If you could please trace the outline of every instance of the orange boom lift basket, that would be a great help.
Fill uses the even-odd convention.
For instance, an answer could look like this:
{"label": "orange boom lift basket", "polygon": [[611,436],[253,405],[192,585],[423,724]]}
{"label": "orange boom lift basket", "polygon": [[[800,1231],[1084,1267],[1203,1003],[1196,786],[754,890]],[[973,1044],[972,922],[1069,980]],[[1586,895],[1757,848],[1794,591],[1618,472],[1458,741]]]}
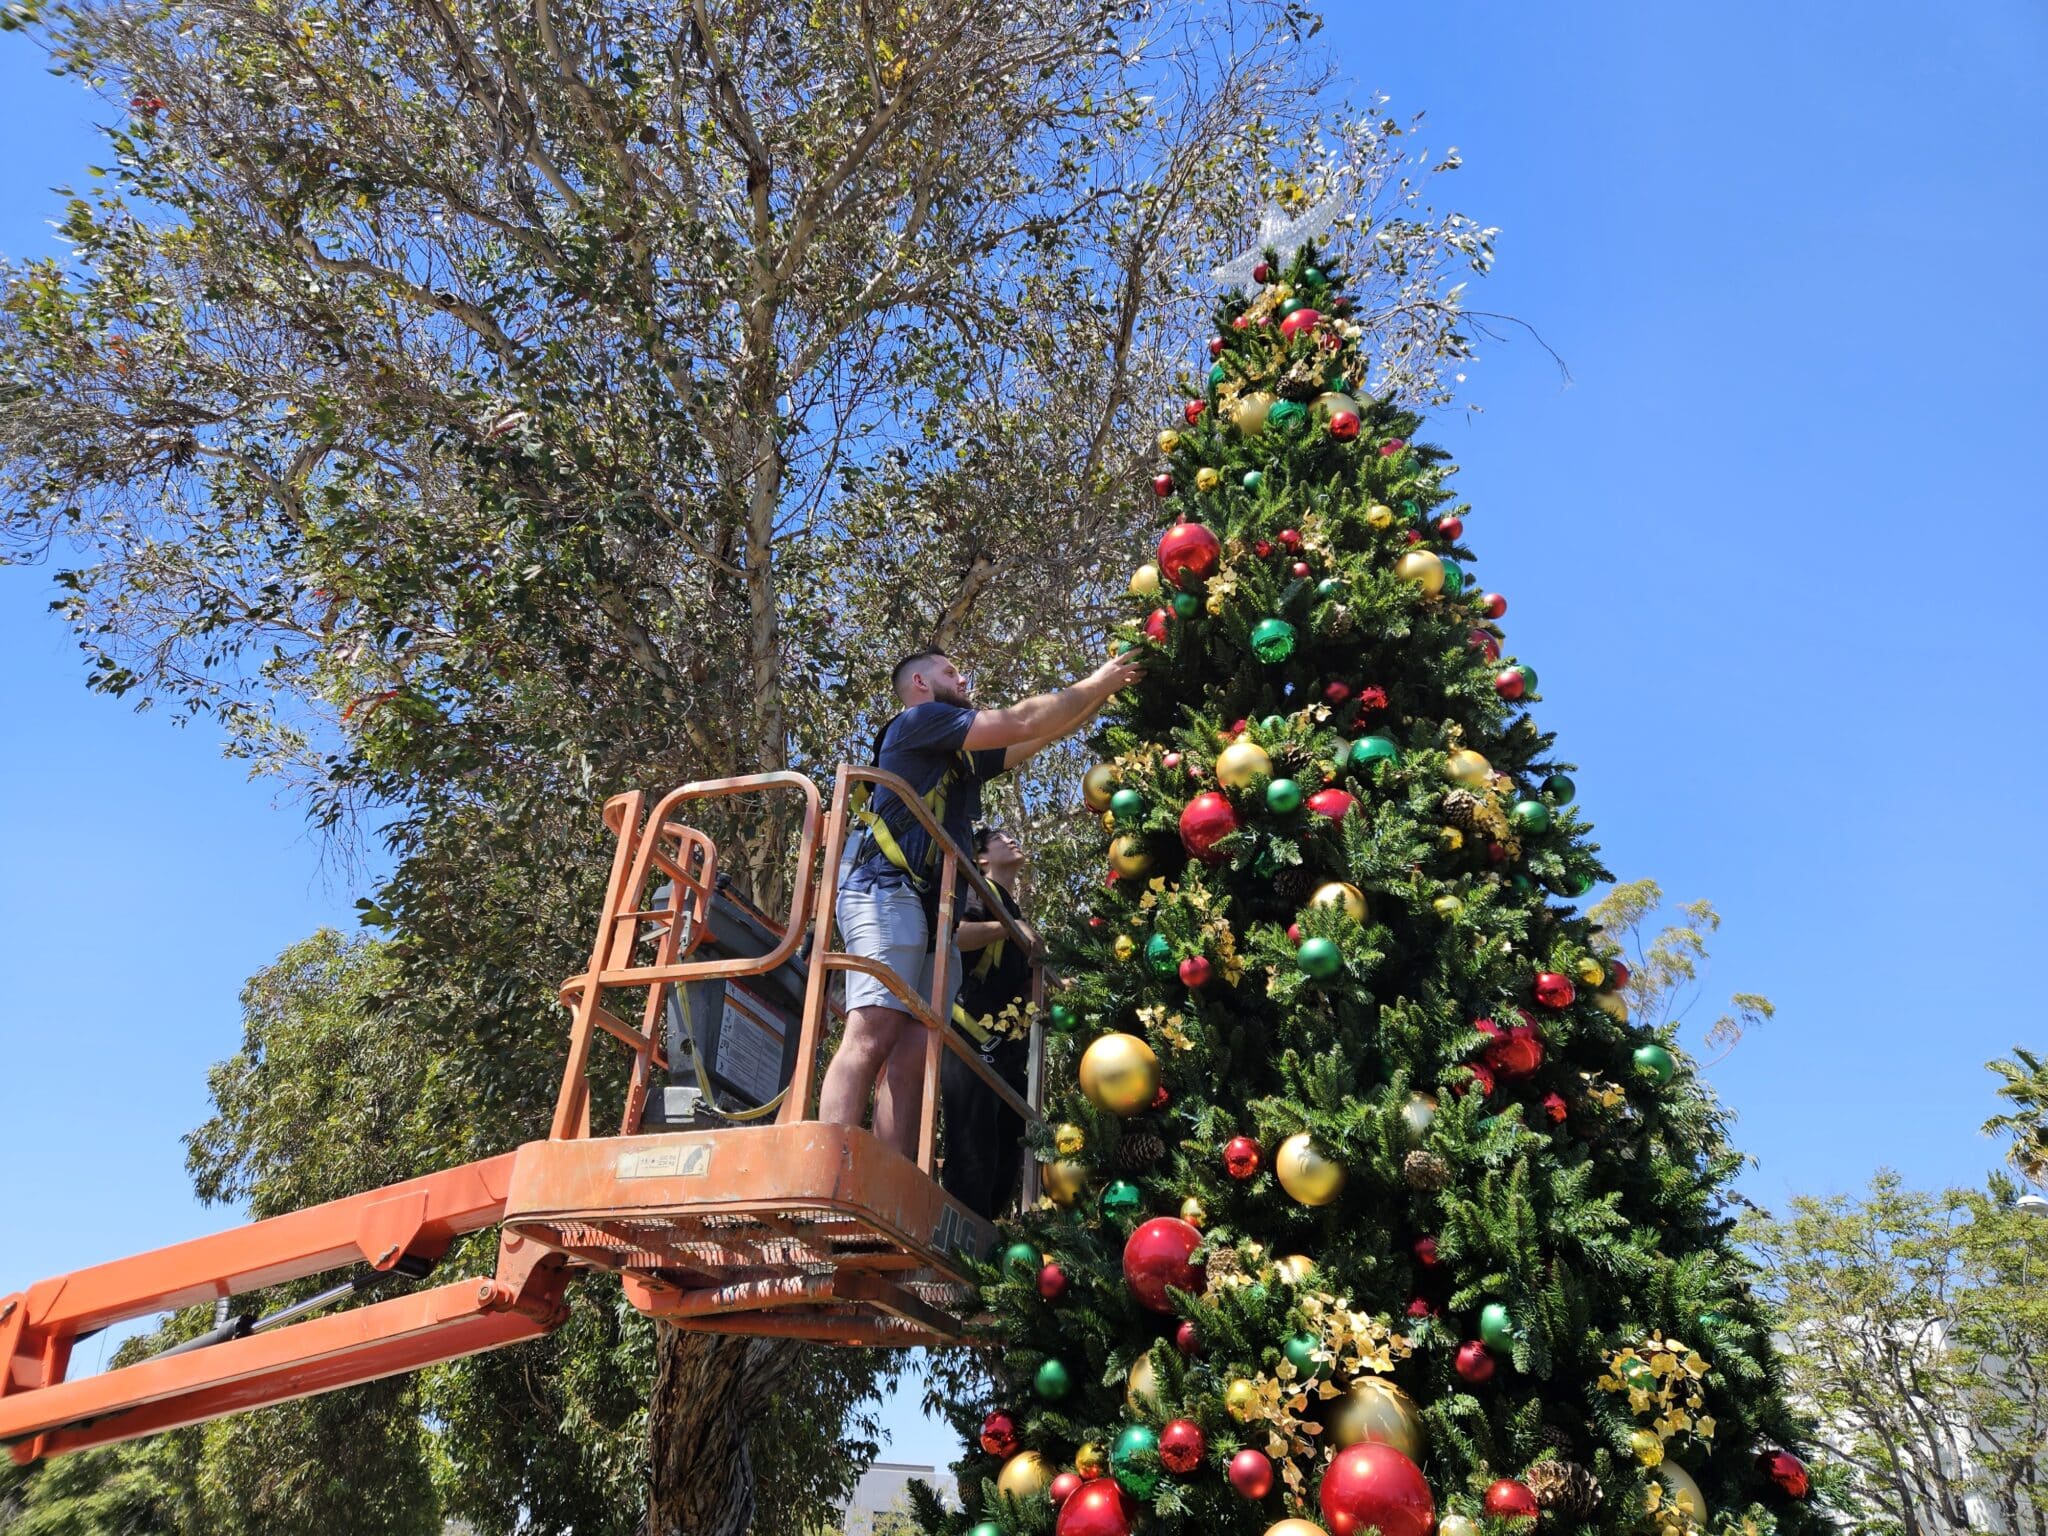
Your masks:
{"label": "orange boom lift basket", "polygon": [[[617,844],[588,967],[560,989],[571,1018],[568,1052],[549,1137],[500,1156],[48,1280],[0,1300],[0,1440],[18,1462],[114,1442],[366,1381],[536,1337],[561,1323],[565,1287],[587,1270],[618,1272],[635,1307],[676,1327],[847,1344],[907,1346],[959,1341],[971,1295],[966,1262],[987,1254],[995,1233],[934,1181],[941,1052],[951,1049],[1028,1123],[1037,1121],[1043,1045],[1034,1022],[1027,1094],[1020,1099],[939,1016],[950,953],[937,950],[933,998],[923,998],[885,966],[832,948],[832,914],[855,784],[887,787],[900,796],[940,849],[939,922],[950,929],[961,880],[972,883],[1033,963],[1032,1002],[1043,1000],[1038,948],[904,782],[876,768],[841,766],[828,815],[812,780],[787,771],[688,784],[649,805],[640,791],[615,797],[603,809]],[[662,1026],[673,988],[798,972],[803,976],[794,1066],[771,1123],[638,1134],[671,1067]],[[904,1158],[864,1129],[817,1122],[811,1114],[835,971],[873,974],[928,1031],[917,1160]],[[802,806],[789,908],[761,955],[710,953],[719,854],[714,839],[679,818],[697,801],[794,794]],[[97,1376],[65,1379],[76,1340],[124,1319],[214,1302],[218,1326],[198,1339]],[[605,1036],[631,1055],[616,1132],[593,1133],[591,1058]],[[496,1225],[501,1235],[494,1273],[422,1285],[460,1236]],[[323,1292],[267,1315],[232,1311],[232,1297],[341,1269],[350,1273]],[[1024,1202],[1037,1200],[1036,1163],[1026,1158]],[[415,1287],[374,1301],[367,1294],[403,1283]]]}

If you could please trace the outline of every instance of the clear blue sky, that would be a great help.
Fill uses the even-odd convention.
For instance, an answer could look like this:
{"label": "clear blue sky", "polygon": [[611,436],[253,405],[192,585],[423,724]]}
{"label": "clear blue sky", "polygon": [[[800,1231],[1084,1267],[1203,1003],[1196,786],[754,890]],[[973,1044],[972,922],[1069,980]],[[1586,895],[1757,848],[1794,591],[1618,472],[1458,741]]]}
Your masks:
{"label": "clear blue sky", "polygon": [[[1892,3],[1524,6],[1336,1],[1330,35],[1355,79],[1431,116],[1430,144],[1464,151],[1451,201],[1503,231],[1498,271],[1474,302],[1528,319],[1570,363],[1569,389],[1531,343],[1492,344],[1470,374],[1484,415],[1434,430],[1462,462],[1481,579],[1510,596],[1509,637],[1544,679],[1543,722],[1559,732],[1612,867],[1723,910],[1713,987],[1763,991],[1780,1017],[1712,1074],[1759,1166],[1745,1181],[1755,1199],[1856,1187],[1882,1162],[1925,1184],[1978,1179],[1993,1155],[1974,1129],[1991,1108],[1984,1061],[2020,1042],[2048,1048],[2026,958],[2048,925],[2034,770],[2044,759],[2037,625],[2048,415],[2048,14],[2033,0],[1941,7]],[[70,642],[44,613],[47,572],[0,571],[8,746],[0,754],[0,954],[13,985],[0,1045],[0,1294],[36,1276],[221,1225],[190,1201],[177,1137],[204,1112],[204,1068],[236,1045],[240,980],[321,920],[347,922],[354,895],[289,809],[218,756],[210,736],[86,695]],[[47,250],[53,186],[94,158],[89,105],[10,39],[0,46],[0,250]],[[896,1458],[945,1461],[955,1448],[900,1410]]]}

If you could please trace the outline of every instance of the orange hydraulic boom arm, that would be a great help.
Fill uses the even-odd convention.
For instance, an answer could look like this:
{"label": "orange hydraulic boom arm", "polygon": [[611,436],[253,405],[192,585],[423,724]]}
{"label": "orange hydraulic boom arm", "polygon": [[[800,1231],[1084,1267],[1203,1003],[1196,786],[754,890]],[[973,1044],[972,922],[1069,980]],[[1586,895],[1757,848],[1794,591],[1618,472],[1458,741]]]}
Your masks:
{"label": "orange hydraulic boom arm", "polygon": [[[987,1252],[994,1230],[934,1183],[940,1053],[950,1048],[1009,1106],[1035,1123],[1043,1046],[1033,1025],[1029,1094],[1020,1099],[940,1019],[945,950],[930,1000],[875,963],[830,948],[832,910],[854,783],[892,787],[943,850],[939,922],[949,928],[963,874],[1035,962],[1039,951],[906,784],[874,768],[841,767],[828,817],[809,778],[781,772],[684,785],[649,809],[638,791],[609,801],[604,818],[619,840],[589,968],[562,987],[573,1023],[551,1136],[510,1153],[52,1279],[0,1300],[0,1439],[18,1462],[131,1438],[358,1383],[535,1337],[562,1321],[564,1286],[582,1268],[618,1271],[635,1306],[678,1327],[861,1344],[923,1345],[959,1339],[957,1311],[971,1296],[962,1259]],[[774,1124],[636,1136],[657,1073],[669,1067],[659,1027],[667,987],[710,979],[761,976],[786,965],[814,927],[793,1077]],[[864,1130],[809,1119],[832,970],[876,973],[928,1032],[918,1160],[905,1159]],[[803,805],[790,909],[768,954],[696,961],[716,885],[717,845],[674,815],[687,802],[771,792],[798,793]],[[256,1291],[346,1266],[353,1278],[269,1316],[228,1316],[201,1338],[94,1377],[65,1379],[75,1341],[117,1321]],[[312,1317],[387,1280],[423,1280],[459,1237],[500,1224],[496,1270]],[[592,1137],[589,1059],[598,1036],[613,1037],[634,1055],[618,1135]],[[608,998],[637,989],[647,995],[637,1024],[610,1011]],[[1027,1159],[1025,1201],[1037,1198],[1037,1167]],[[665,882],[673,895],[658,905],[649,893]]]}

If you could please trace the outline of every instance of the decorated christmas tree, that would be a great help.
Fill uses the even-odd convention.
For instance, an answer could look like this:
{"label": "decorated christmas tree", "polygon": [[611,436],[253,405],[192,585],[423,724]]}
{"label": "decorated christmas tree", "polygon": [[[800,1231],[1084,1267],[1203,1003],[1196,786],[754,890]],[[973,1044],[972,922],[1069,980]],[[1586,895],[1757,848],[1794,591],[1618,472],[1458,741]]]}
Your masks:
{"label": "decorated christmas tree", "polygon": [[1605,877],[1566,771],[1533,716],[1537,673],[1504,651],[1505,599],[1477,586],[1445,454],[1415,441],[1418,418],[1368,391],[1369,368],[1335,273],[1312,246],[1268,256],[1219,308],[1206,391],[1158,439],[1164,536],[1134,578],[1125,642],[1149,648],[1148,676],[1111,713],[1083,794],[1100,818],[1106,880],[1065,934],[1050,1021],[1043,1206],[1012,1224],[988,1289],[999,1398],[962,1409],[964,1512],[920,1509],[926,1528],[975,1536],[1124,1536],[1133,1531],[1284,1536],[1504,1536],[1511,1531],[1799,1533],[1818,1529],[1762,1315],[1731,1243],[1727,1185],[1737,1166],[1713,1102],[1670,1037],[1630,1023],[1623,965],[1573,905]]}

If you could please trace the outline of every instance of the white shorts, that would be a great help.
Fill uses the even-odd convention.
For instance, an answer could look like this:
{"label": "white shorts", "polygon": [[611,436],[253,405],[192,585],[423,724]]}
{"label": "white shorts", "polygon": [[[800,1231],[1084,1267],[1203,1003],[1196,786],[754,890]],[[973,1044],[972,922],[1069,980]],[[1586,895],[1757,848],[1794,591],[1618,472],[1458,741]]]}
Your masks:
{"label": "white shorts", "polygon": [[[928,1004],[931,998],[935,955],[926,947],[927,921],[918,893],[901,883],[863,891],[841,891],[835,901],[839,941],[845,952],[889,965]],[[846,972],[845,1008],[886,1007],[903,1011],[904,1003],[879,980],[859,972]],[[949,1019],[962,974],[960,950],[949,945],[948,989],[938,1013],[942,1021]]]}

